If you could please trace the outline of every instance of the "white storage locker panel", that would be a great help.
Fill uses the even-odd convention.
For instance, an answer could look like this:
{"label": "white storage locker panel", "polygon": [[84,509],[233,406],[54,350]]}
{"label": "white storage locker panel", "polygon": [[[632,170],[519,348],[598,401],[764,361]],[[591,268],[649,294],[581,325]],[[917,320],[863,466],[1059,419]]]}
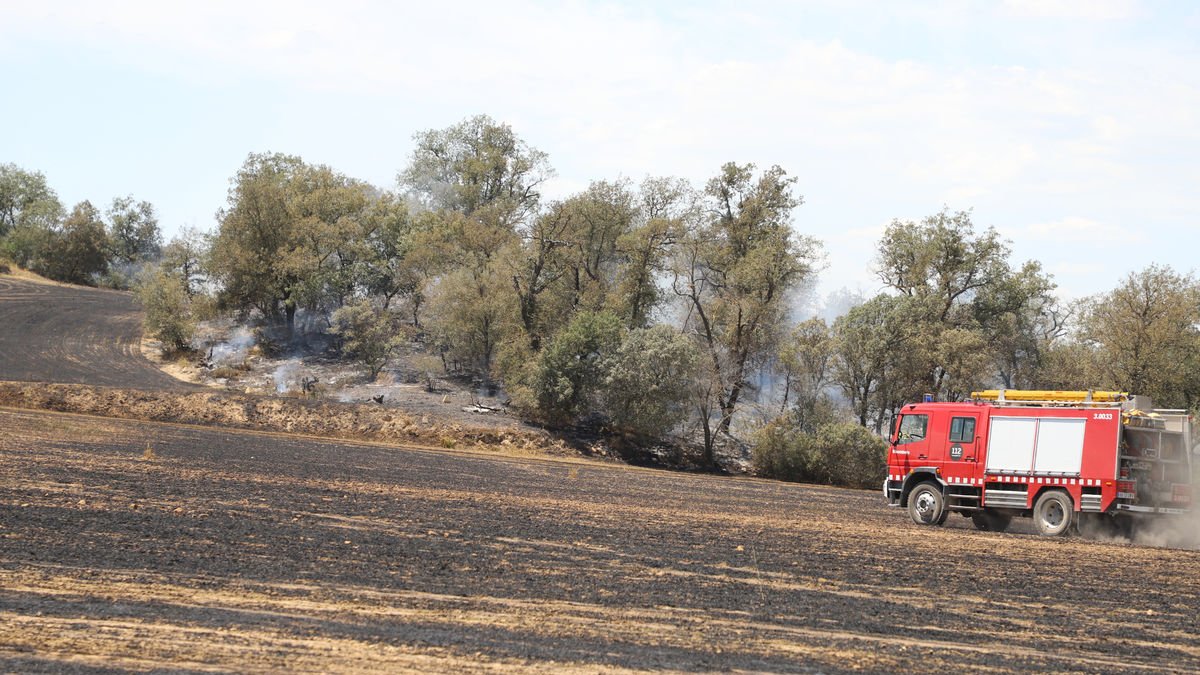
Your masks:
{"label": "white storage locker panel", "polygon": [[1034,454],[1038,420],[1034,418],[1002,417],[993,416],[991,420],[987,453],[986,470],[990,472],[1028,472],[1032,469]]}
{"label": "white storage locker panel", "polygon": [[1040,473],[1076,475],[1080,473],[1086,420],[1081,418],[1042,418],[1039,426],[1034,471]]}

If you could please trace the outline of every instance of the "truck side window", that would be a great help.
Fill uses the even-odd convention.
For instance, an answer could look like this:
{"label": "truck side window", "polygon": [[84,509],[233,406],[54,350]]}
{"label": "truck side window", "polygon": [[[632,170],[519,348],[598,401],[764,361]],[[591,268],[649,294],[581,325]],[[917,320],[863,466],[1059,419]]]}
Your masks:
{"label": "truck side window", "polygon": [[897,444],[905,444],[923,440],[926,434],[928,419],[928,415],[904,415],[901,419],[898,432],[897,440]]}
{"label": "truck side window", "polygon": [[954,417],[951,422],[949,439],[951,442],[966,443],[974,442],[976,420],[972,417]]}

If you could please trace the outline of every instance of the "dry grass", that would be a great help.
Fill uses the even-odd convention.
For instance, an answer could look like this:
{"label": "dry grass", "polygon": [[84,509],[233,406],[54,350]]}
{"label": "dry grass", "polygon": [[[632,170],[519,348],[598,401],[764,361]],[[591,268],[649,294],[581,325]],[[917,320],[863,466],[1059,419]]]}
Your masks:
{"label": "dry grass", "polygon": [[545,454],[559,456],[575,454],[564,442],[545,433],[514,427],[510,429],[475,428],[433,420],[426,416],[415,418],[392,409],[371,405],[308,400],[301,398],[247,395],[210,391],[188,392],[147,391],[72,384],[57,384],[18,382],[0,382],[0,406],[59,411],[128,419],[217,426],[352,440],[404,443],[446,448],[498,451],[519,455]]}

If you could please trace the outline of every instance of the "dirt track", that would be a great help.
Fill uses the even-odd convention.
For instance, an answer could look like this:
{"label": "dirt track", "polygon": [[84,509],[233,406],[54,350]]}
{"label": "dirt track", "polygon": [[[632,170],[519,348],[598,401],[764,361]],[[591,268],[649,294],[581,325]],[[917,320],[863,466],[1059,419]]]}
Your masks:
{"label": "dirt track", "polygon": [[[896,671],[901,670],[1142,672],[1200,670],[1200,552],[972,531],[956,516],[942,529],[917,528],[871,492],[661,472],[600,464],[407,449],[229,430],[0,409],[0,671],[342,671],[639,670]],[[0,290],[0,377],[14,379],[12,350],[38,351],[22,338],[52,335],[36,307],[69,307],[73,301],[129,313],[128,296],[64,289],[51,301],[13,299],[11,283]],[[30,377],[92,377],[76,349],[95,350],[82,338],[51,343],[74,363],[59,369],[51,356],[33,356]],[[131,349],[111,351],[112,374],[152,380]],[[136,319],[75,328],[77,336],[125,335]],[[16,316],[39,328],[27,334],[2,327]]]}
{"label": "dirt track", "polygon": [[0,275],[0,380],[16,380],[90,384],[148,389],[188,389],[195,388],[163,373],[140,355],[141,315],[131,294],[120,292],[29,281]]}

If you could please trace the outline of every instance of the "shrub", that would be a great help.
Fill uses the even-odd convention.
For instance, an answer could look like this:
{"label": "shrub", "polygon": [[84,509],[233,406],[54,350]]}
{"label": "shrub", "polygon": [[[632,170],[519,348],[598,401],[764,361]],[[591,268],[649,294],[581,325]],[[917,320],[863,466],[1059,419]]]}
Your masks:
{"label": "shrub", "polygon": [[660,326],[630,331],[625,337],[611,360],[608,375],[604,383],[603,399],[605,411],[613,428],[649,437],[660,437],[671,431],[687,414],[686,403],[694,380],[698,354],[692,342],[669,326]]}
{"label": "shrub", "polygon": [[785,415],[771,422],[756,435],[752,455],[754,470],[760,475],[786,480],[812,482],[853,487],[872,487],[881,482],[885,473],[886,442],[859,424],[844,422],[821,425],[813,435],[800,432],[797,422],[791,415]]}
{"label": "shrub", "polygon": [[195,331],[195,321],[191,312],[188,298],[182,285],[176,277],[165,274],[159,269],[144,275],[137,285],[136,292],[145,313],[143,322],[145,330],[153,337],[161,342],[163,353],[172,353],[189,350],[191,341]]}
{"label": "shrub", "polygon": [[352,304],[345,305],[334,312],[331,318],[332,332],[342,338],[344,351],[368,368],[370,378],[374,380],[391,359],[397,349],[405,340],[396,317],[386,310],[375,308],[369,301],[364,299]]}
{"label": "shrub", "polygon": [[581,312],[575,316],[567,326],[555,336],[541,354],[533,385],[539,411],[550,423],[569,423],[581,414],[592,410],[595,396],[610,367],[610,358],[620,345],[621,327],[619,319],[611,313]]}

